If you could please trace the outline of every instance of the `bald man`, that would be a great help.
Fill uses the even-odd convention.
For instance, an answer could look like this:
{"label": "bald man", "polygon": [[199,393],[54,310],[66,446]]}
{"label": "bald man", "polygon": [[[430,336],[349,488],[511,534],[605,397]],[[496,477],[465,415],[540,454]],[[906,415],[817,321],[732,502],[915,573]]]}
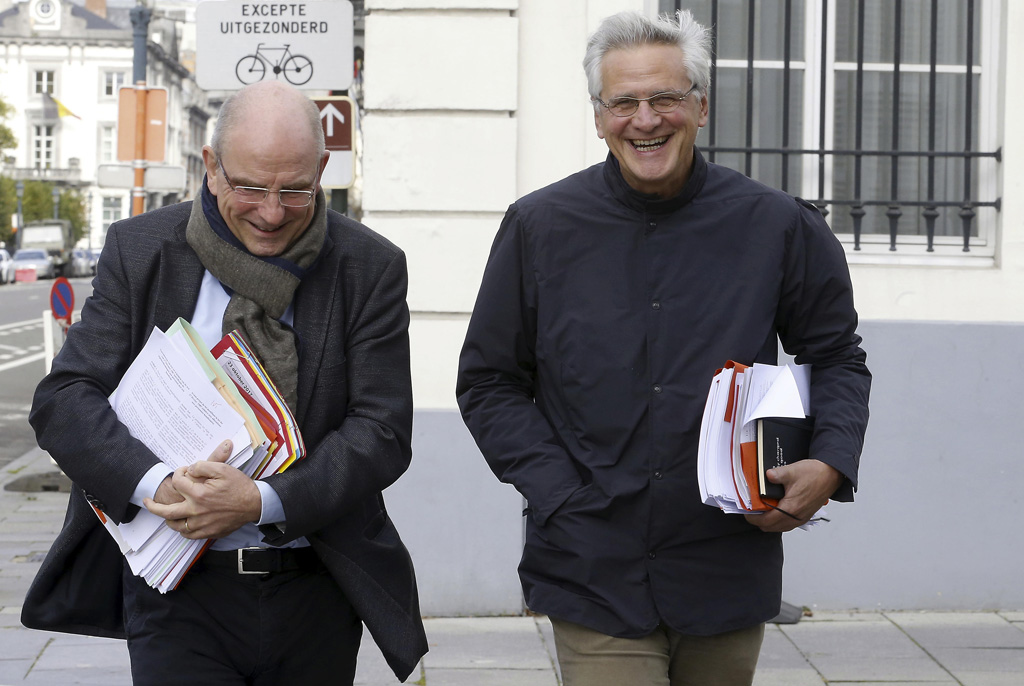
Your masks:
{"label": "bald man", "polygon": [[[195,201],[163,208],[111,225],[90,298],[46,378],[37,389],[30,418],[38,440],[75,484],[63,529],[50,550],[24,602],[22,620],[30,628],[127,638],[134,684],[351,684],[364,623],[399,679],[406,679],[426,650],[411,559],[386,512],[381,492],[407,469],[411,456],[412,405],[409,360],[406,260],[402,251],[370,229],[328,209],[319,182],[328,157],[316,104],[281,82],[262,82],[239,91],[223,104],[210,145],[202,149],[207,178]],[[308,454],[283,473],[256,482],[224,463],[231,444],[222,445],[207,461],[173,472],[119,423],[107,399],[156,326],[165,331],[179,316],[191,322],[211,348],[227,332],[237,329],[258,355],[298,421]],[[186,538],[215,540],[177,588],[163,595],[132,573],[89,506],[90,501],[117,523],[129,521],[145,506]]]}

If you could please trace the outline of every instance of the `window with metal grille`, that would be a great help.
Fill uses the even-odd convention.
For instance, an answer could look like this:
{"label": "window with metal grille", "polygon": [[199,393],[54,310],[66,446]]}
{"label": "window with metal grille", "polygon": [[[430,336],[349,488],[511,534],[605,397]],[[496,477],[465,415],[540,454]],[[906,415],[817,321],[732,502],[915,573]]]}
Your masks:
{"label": "window with metal grille", "polygon": [[816,203],[852,256],[871,260],[922,256],[933,262],[943,255],[950,258],[994,255],[998,208],[997,164],[998,21],[1000,0],[660,0],[660,11],[690,9],[698,21],[712,28],[715,42],[709,124],[697,142],[711,160]]}

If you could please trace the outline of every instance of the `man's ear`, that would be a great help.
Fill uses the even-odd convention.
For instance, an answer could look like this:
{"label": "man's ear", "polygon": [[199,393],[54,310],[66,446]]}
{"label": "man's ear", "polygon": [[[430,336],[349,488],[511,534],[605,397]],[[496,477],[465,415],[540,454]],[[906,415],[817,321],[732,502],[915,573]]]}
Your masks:
{"label": "man's ear", "polygon": [[604,139],[605,135],[601,113],[599,109],[595,106],[594,111],[595,126],[597,131],[597,134],[600,139]]}
{"label": "man's ear", "polygon": [[320,190],[324,171],[326,167],[329,160],[330,154],[330,150],[325,150],[321,159],[318,172],[317,183],[317,190]]}
{"label": "man's ear", "polygon": [[211,146],[207,145],[202,148],[202,156],[207,175],[207,184],[211,192],[214,196],[218,195],[218,189],[220,177],[217,161]]}

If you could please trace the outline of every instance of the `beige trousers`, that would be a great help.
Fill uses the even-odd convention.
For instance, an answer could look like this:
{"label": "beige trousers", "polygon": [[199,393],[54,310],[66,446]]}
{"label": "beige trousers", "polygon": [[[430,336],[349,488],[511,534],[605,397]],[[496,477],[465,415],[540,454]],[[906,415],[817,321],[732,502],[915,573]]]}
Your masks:
{"label": "beige trousers", "polygon": [[693,636],[680,634],[662,626],[647,636],[637,639],[615,638],[573,623],[551,618],[563,686],[751,686],[764,634],[764,624],[749,628],[712,636]]}

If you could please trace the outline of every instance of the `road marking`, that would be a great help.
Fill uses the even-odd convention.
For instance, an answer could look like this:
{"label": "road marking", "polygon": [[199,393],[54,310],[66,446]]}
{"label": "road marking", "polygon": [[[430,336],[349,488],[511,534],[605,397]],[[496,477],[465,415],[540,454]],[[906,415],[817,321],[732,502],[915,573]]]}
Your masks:
{"label": "road marking", "polygon": [[7,363],[0,364],[0,372],[13,368],[41,360],[45,359],[46,353],[44,352],[39,352],[37,354]]}
{"label": "road marking", "polygon": [[38,317],[34,319],[0,325],[0,331],[11,329],[17,327],[28,326],[32,328],[41,328],[43,324],[42,319]]}

